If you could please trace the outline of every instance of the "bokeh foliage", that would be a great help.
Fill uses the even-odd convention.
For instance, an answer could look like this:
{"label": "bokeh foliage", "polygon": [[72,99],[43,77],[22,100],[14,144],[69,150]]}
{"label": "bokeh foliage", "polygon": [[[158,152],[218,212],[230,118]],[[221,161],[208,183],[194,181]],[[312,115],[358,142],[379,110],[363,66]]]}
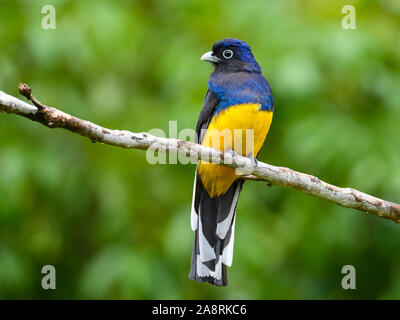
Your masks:
{"label": "bokeh foliage", "polygon": [[[241,38],[249,43],[273,89],[276,111],[268,139],[259,160],[309,173],[335,184],[352,187],[392,201],[400,201],[400,7],[398,0],[362,1],[265,1],[214,0],[128,1],[5,1],[0,2],[0,90],[17,96],[17,82],[27,82],[42,102],[110,128],[127,129],[138,132],[158,128],[168,131],[168,121],[177,120],[179,129],[195,127],[211,67],[199,62],[201,54],[209,50],[214,41],[228,37]],[[17,116],[0,114],[0,298],[19,298],[204,299],[270,299],[274,298],[307,299],[400,298],[400,258],[399,253],[400,225],[307,196],[293,190],[247,182],[239,199],[234,261],[228,272],[230,283],[227,288],[218,288],[188,280],[193,237],[189,221],[194,165],[148,165],[143,151],[121,149],[96,143],[62,130],[52,130]],[[357,272],[357,290],[347,292],[341,288],[341,267],[347,264],[355,265]],[[57,272],[57,288],[54,292],[41,289],[41,267],[46,264],[55,265]],[[357,29],[349,32],[341,28],[341,7],[352,3],[357,9]],[[41,8],[52,3],[57,11],[57,30],[43,30]]]}

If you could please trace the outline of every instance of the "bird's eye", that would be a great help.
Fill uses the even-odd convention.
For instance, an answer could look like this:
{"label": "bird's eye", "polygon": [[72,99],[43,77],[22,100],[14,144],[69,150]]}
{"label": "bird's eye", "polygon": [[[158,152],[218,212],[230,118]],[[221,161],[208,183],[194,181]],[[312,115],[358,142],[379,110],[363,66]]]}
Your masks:
{"label": "bird's eye", "polygon": [[233,57],[233,51],[228,49],[229,50],[224,50],[222,54],[225,59],[229,59]]}

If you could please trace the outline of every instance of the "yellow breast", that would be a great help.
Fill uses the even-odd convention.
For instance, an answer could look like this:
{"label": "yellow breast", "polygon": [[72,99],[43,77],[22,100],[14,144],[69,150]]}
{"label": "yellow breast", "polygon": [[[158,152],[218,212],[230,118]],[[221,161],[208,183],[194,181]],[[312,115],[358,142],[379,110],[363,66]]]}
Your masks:
{"label": "yellow breast", "polygon": [[[273,113],[268,111],[260,111],[260,104],[240,104],[227,108],[212,119],[202,141],[202,145],[219,150],[233,150],[237,153],[246,156],[256,157],[264,142],[271,124]],[[231,168],[210,163],[203,161],[199,161],[198,172],[200,178],[204,186],[211,198],[224,194],[239,176],[235,174],[235,170]]]}

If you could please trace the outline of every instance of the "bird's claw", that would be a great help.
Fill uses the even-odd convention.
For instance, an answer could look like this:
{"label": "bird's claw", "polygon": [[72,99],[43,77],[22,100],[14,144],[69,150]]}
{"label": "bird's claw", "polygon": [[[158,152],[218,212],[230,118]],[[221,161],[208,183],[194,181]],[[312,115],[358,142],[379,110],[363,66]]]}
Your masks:
{"label": "bird's claw", "polygon": [[255,169],[258,165],[258,160],[254,157],[252,153],[251,153],[247,155],[247,159],[248,158],[251,160],[252,164],[252,165]]}
{"label": "bird's claw", "polygon": [[252,157],[249,157],[252,162],[253,167],[255,167],[255,169],[258,165],[258,160],[254,157],[250,156]]}
{"label": "bird's claw", "polygon": [[232,149],[227,149],[228,152],[232,154],[232,157],[236,157],[240,155],[235,151]]}

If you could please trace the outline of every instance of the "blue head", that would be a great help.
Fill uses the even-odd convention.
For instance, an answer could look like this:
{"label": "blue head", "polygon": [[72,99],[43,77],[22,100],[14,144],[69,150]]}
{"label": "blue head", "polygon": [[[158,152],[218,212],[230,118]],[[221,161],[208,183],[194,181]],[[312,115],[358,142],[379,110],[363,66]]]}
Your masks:
{"label": "blue head", "polygon": [[209,89],[217,95],[219,102],[215,112],[218,112],[230,106],[239,104],[250,103],[257,103],[261,104],[262,110],[273,111],[273,101],[271,89],[268,83],[261,73],[261,69],[254,57],[248,44],[240,40],[234,39],[226,39],[218,41],[213,45],[212,50],[204,54],[201,58],[201,60],[207,61],[213,64],[215,68],[209,79],[208,84]]}
{"label": "blue head", "polygon": [[210,62],[214,64],[216,73],[217,72],[225,71],[230,72],[240,72],[238,71],[255,72],[260,73],[261,69],[254,57],[252,53],[249,45],[243,41],[236,39],[226,39],[215,42],[212,48],[212,51],[205,53],[201,58],[201,60]]}

